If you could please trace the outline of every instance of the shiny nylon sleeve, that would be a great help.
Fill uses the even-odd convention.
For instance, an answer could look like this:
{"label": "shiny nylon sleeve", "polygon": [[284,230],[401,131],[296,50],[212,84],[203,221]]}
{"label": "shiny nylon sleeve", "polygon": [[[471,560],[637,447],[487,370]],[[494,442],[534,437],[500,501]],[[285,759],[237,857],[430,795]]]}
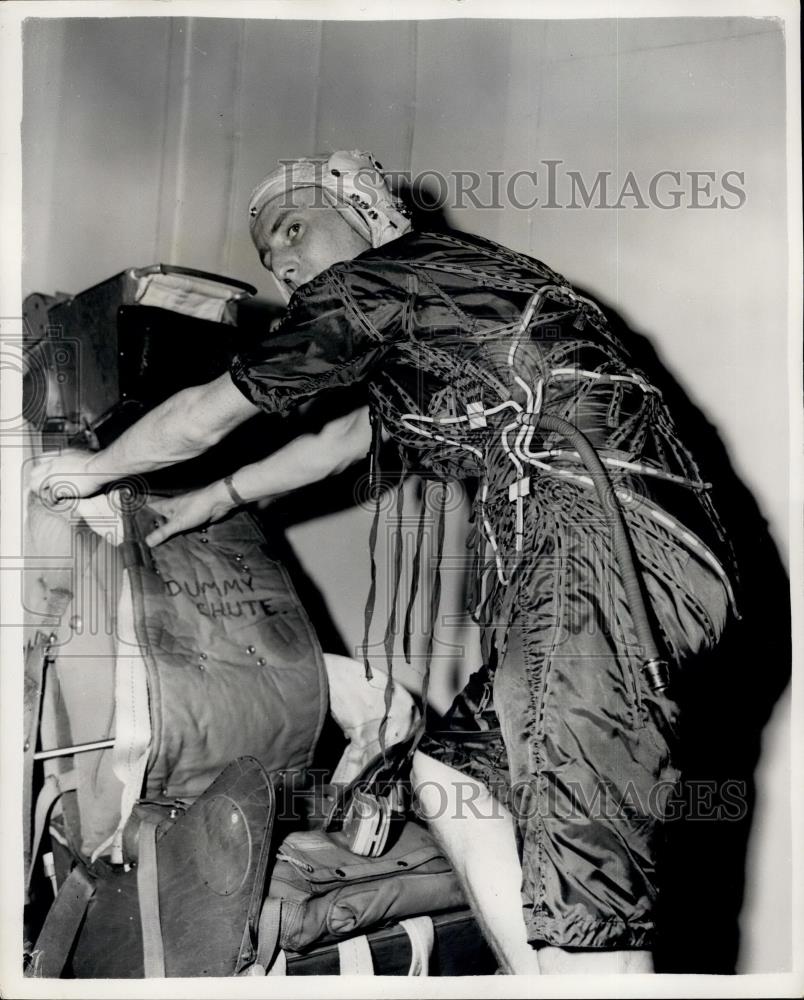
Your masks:
{"label": "shiny nylon sleeve", "polygon": [[404,291],[391,270],[381,261],[368,261],[358,268],[352,261],[334,266],[295,293],[283,322],[255,348],[234,358],[231,365],[231,376],[236,386],[253,403],[266,411],[286,413],[295,406],[320,392],[350,385],[363,379],[376,366],[398,331]]}

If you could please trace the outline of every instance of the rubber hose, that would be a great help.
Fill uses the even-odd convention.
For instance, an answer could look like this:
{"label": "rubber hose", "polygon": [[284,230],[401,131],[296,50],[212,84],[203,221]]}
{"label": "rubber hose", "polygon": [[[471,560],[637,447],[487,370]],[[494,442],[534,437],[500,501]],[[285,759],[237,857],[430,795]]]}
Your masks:
{"label": "rubber hose", "polygon": [[653,691],[659,691],[667,686],[667,666],[658,649],[648,614],[630,541],[630,536],[620,504],[607,470],[589,439],[572,423],[562,418],[547,414],[538,414],[533,421],[540,429],[557,432],[570,441],[590,474],[612,533],[613,546],[637,637],[644,651],[644,668]]}

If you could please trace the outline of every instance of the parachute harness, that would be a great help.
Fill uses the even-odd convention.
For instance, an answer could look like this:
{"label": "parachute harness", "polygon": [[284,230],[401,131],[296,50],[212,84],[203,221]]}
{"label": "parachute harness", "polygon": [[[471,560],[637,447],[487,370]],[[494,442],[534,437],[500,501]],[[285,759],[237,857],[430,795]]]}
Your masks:
{"label": "parachute harness", "polygon": [[[547,369],[528,382],[517,368],[519,350],[531,327],[553,321],[557,313],[542,310],[548,297],[579,313],[574,325],[580,330],[587,320],[604,331],[607,324],[600,307],[564,284],[545,284],[531,295],[517,323],[488,331],[488,339],[497,339],[514,326],[506,360],[512,384],[493,380],[499,401],[487,407],[479,399],[466,403],[462,414],[437,417],[414,412],[396,414],[403,427],[416,436],[446,445],[478,460],[484,467],[476,503],[483,534],[491,551],[499,585],[508,589],[523,555],[525,532],[525,502],[531,492],[531,468],[595,488],[607,517],[627,599],[644,654],[642,668],[652,689],[658,692],[668,686],[668,667],[656,644],[640,582],[629,533],[619,501],[631,502],[633,493],[613,486],[606,467],[658,478],[705,493],[711,486],[700,479],[690,455],[680,455],[670,435],[669,446],[678,460],[697,477],[693,478],[598,451],[576,426],[564,418],[542,412],[546,380],[583,380],[589,383],[631,384],[641,389],[644,400],[661,402],[661,392],[637,372],[617,373],[562,366]],[[453,430],[487,430],[491,418],[508,411],[511,417],[497,432],[503,453],[510,463],[512,476],[507,485],[508,501],[514,505],[514,565],[507,573],[503,550],[488,515],[489,473],[487,450],[449,433]],[[436,531],[435,569],[428,626],[429,630],[422,691],[426,697],[440,587],[440,570],[444,532],[444,498],[435,512]],[[688,542],[718,572],[731,594],[731,585],[721,565],[699,541],[668,515],[649,506],[646,512]],[[555,432],[569,442],[570,448],[530,449],[536,430]],[[393,685],[390,645],[397,615],[393,611],[384,641],[388,668],[387,706]],[[380,507],[378,502],[371,537],[372,584],[369,604],[373,607],[375,580],[374,551]],[[418,582],[415,578],[405,620],[405,655],[408,662],[411,608]],[[551,459],[571,459],[582,462],[587,474],[553,465]],[[483,595],[480,583],[473,614],[477,622],[493,594]],[[423,530],[423,506],[417,536],[414,571],[418,578]],[[399,585],[401,534],[397,539],[393,595],[395,600]],[[424,714],[417,732],[403,758],[409,761],[424,732]],[[368,676],[368,632],[371,610],[367,607],[364,653]],[[376,419],[373,476],[375,472],[381,418]],[[658,407],[654,412],[663,430],[669,431]],[[523,403],[513,396],[513,385],[522,393]],[[435,363],[439,349],[430,348]],[[381,744],[384,751],[384,724],[381,728]],[[447,356],[442,365],[447,366],[454,360]],[[407,397],[412,412],[416,401]],[[478,550],[478,564],[485,562]]]}
{"label": "parachute harness", "polygon": [[[507,358],[513,381],[525,394],[524,406],[512,397],[488,408],[477,402],[467,403],[465,415],[437,418],[415,413],[401,414],[401,420],[406,427],[421,436],[466,450],[482,460],[484,456],[480,448],[444,435],[435,429],[464,425],[474,429],[487,427],[488,419],[510,408],[515,417],[500,429],[500,444],[516,472],[508,491],[509,500],[515,504],[515,553],[522,554],[524,542],[524,503],[530,492],[530,477],[524,469],[529,466],[592,486],[592,478],[549,464],[545,459],[558,458],[583,459],[578,450],[555,448],[535,452],[530,450],[532,439],[539,425],[545,380],[540,376],[532,388],[516,371],[517,353],[523,338],[538,314],[545,299],[558,293],[561,297],[593,309],[602,316],[596,305],[565,286],[545,285],[531,296],[512,339]],[[660,395],[659,391],[638,374],[611,374],[570,367],[560,367],[549,370],[550,378],[578,378],[636,385],[646,394]],[[700,490],[709,488],[710,484],[697,481],[640,463],[611,456],[599,456],[604,464],[627,471],[656,477]],[[485,476],[480,488],[479,504],[484,531],[495,558],[498,580],[504,587],[509,585],[512,575],[506,575],[501,550],[486,511],[488,482]],[[632,498],[628,490],[617,490],[618,498],[627,501]]]}

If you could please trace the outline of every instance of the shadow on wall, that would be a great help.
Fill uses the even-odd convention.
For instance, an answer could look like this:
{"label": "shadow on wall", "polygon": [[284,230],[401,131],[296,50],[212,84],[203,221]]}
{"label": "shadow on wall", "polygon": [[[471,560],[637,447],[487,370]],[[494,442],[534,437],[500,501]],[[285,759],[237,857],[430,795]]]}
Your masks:
{"label": "shadow on wall", "polygon": [[691,446],[705,480],[713,483],[712,498],[733,546],[741,579],[737,597],[742,620],[731,624],[715,652],[696,660],[679,680],[677,695],[684,705],[679,741],[679,760],[683,777],[678,797],[679,817],[668,822],[658,923],[657,972],[675,973],[734,974],[740,946],[739,919],[745,893],[746,857],[756,798],[754,776],[761,752],[762,732],[791,677],[791,614],[788,575],[755,498],[735,472],[719,434],[666,369],[647,338],[631,330],[617,313],[603,304],[612,329],[629,348],[637,368],[661,373],[662,390],[683,439]]}
{"label": "shadow on wall", "polygon": [[[682,439],[690,444],[705,480],[713,483],[712,498],[734,547],[741,576],[741,588],[737,596],[743,620],[732,624],[715,652],[694,662],[678,681],[677,697],[685,704],[679,741],[679,761],[684,775],[677,799],[681,805],[679,818],[668,821],[658,922],[657,971],[669,973],[734,974],[740,946],[739,919],[745,892],[746,855],[756,799],[754,775],[760,755],[762,732],[791,675],[791,630],[789,584],[784,565],[753,495],[736,474],[720,436],[664,366],[648,339],[630,329],[622,318],[598,298],[615,333],[630,349],[637,368],[656,373]],[[332,484],[335,488],[295,497],[293,522],[340,509],[354,503],[354,474],[346,473]],[[414,228],[433,231],[448,228],[448,220],[434,197],[422,189],[398,192],[412,209]]]}
{"label": "shadow on wall", "polygon": [[[648,338],[633,331],[613,308],[590,294],[604,308],[613,332],[625,342],[638,368],[657,373],[681,437],[692,448],[704,479],[713,484],[712,498],[733,546],[741,579],[737,598],[742,620],[731,625],[713,654],[697,660],[678,682],[678,698],[685,704],[679,740],[682,783],[678,797],[681,815],[668,823],[658,921],[657,971],[670,973],[735,974],[740,946],[739,920],[745,894],[746,858],[756,799],[754,777],[762,747],[762,735],[773,709],[790,682],[792,653],[789,579],[778,550],[753,494],[737,475],[718,432],[665,367]],[[420,189],[400,192],[405,201],[412,197],[415,227],[440,230],[449,224],[432,193]],[[697,813],[709,819],[683,814],[691,803]],[[588,294],[581,286],[574,286],[579,293]]]}

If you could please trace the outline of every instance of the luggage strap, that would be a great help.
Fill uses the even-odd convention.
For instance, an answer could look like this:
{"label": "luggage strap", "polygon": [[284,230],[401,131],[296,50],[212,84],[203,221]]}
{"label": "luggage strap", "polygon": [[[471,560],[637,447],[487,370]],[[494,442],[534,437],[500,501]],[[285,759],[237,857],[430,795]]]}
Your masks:
{"label": "luggage strap", "polygon": [[361,934],[360,936],[347,939],[338,943],[338,949],[341,975],[374,975],[374,969],[373,960],[367,936]]}
{"label": "luggage strap", "polygon": [[435,935],[434,925],[431,917],[425,915],[401,920],[399,925],[405,932],[410,940],[411,952],[411,963],[407,976],[429,977],[429,963],[433,950]]}
{"label": "luggage strap", "polygon": [[83,865],[79,864],[73,868],[58,893],[36,941],[25,976],[33,978],[58,978],[61,974],[90,901],[95,891],[95,886]]}
{"label": "luggage strap", "polygon": [[[259,924],[257,954],[255,963],[246,971],[247,975],[268,975],[283,976],[287,974],[287,960],[284,950],[277,950],[280,935],[282,903],[282,898],[267,897],[263,904]],[[432,917],[425,915],[400,920],[399,925],[405,932],[409,940],[411,949],[411,962],[407,976],[429,977],[429,964],[434,945],[435,933]],[[338,950],[341,975],[375,975],[373,959],[367,935],[363,934],[338,942]]]}

